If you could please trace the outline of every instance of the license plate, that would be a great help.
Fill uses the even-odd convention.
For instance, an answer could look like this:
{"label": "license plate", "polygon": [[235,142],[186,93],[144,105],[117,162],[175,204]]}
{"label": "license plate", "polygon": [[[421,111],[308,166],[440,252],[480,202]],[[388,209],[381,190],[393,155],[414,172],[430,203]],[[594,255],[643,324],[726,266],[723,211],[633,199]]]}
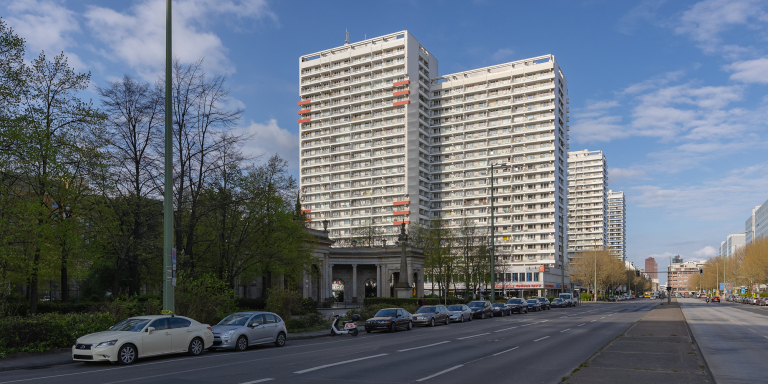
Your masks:
{"label": "license plate", "polygon": [[345,329],[352,329],[357,328],[357,325],[355,324],[350,323],[345,325]]}

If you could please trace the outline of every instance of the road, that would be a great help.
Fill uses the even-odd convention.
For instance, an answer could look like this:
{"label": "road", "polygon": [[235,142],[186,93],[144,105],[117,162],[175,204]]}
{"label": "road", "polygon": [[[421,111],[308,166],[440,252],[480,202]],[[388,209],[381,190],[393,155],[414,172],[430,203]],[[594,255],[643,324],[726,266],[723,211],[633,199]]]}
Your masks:
{"label": "road", "polygon": [[713,376],[717,383],[750,383],[767,382],[764,366],[764,359],[768,354],[768,308],[728,302],[716,303],[707,303],[702,299],[677,299]]}
{"label": "road", "polygon": [[39,369],[1,372],[0,384],[19,383],[32,384],[55,383],[203,383],[252,384],[264,382],[277,383],[411,383],[430,382],[455,383],[505,381],[516,371],[515,383],[556,383],[612,339],[625,331],[659,302],[640,299],[626,302],[594,304],[483,320],[389,333],[362,333],[358,337],[342,336],[291,342],[282,348],[269,346],[252,348],[245,352],[207,352],[198,357],[178,356],[144,359],[131,366],[104,364],[70,364]]}

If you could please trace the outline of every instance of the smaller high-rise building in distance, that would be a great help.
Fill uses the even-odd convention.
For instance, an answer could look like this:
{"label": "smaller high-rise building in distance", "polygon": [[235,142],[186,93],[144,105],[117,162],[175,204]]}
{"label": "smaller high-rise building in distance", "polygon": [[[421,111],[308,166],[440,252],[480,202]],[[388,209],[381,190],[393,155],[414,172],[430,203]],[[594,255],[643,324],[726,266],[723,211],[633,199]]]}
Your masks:
{"label": "smaller high-rise building in distance", "polygon": [[572,257],[578,252],[607,247],[607,187],[608,177],[605,157],[602,151],[591,151],[585,148],[584,150],[568,152],[568,256]]}
{"label": "smaller high-rise building in distance", "polygon": [[620,191],[616,192],[609,190],[608,193],[608,231],[607,229],[608,238],[607,242],[609,251],[612,255],[622,260],[626,260],[626,206],[624,193]]}

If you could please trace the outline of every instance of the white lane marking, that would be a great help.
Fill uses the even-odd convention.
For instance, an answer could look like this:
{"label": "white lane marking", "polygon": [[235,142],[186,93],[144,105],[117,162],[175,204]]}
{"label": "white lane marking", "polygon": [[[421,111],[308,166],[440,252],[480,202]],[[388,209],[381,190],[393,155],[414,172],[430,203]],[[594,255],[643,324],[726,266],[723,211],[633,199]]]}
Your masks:
{"label": "white lane marking", "polygon": [[514,327],[512,327],[498,330],[494,331],[494,333],[504,331],[514,329],[519,327],[516,326]]}
{"label": "white lane marking", "polygon": [[604,317],[606,316],[599,318],[601,319],[606,318]]}
{"label": "white lane marking", "polygon": [[472,338],[481,336],[491,334],[489,333],[485,333],[481,334],[475,335],[463,337],[462,338],[458,338],[455,340],[460,340]]}
{"label": "white lane marking", "polygon": [[359,361],[375,358],[387,355],[385,352],[384,354],[380,354],[356,359],[348,360],[340,362],[329,364],[324,365],[306,369],[304,370],[293,372],[296,374],[301,374],[330,367],[335,366],[341,365],[354,362]]}
{"label": "white lane marking", "polygon": [[241,383],[242,384],[253,384],[260,383],[273,380],[275,379],[271,378],[266,378],[264,379],[263,379]]}
{"label": "white lane marking", "polygon": [[565,332],[571,329],[572,328],[570,328],[560,331],[560,333]]}
{"label": "white lane marking", "polygon": [[559,318],[564,318],[568,316],[566,316],[562,316]]}
{"label": "white lane marking", "polygon": [[550,320],[543,320],[541,321],[539,322],[541,323],[547,322]]}
{"label": "white lane marking", "polygon": [[520,347],[517,346],[516,347],[503,351],[493,354],[493,356],[495,356],[511,351],[516,349]]}
{"label": "white lane marking", "polygon": [[459,365],[445,370],[426,377],[416,380],[418,382],[424,381],[435,377],[441,375],[459,368],[463,366],[464,365]]}
{"label": "white lane marking", "polygon": [[521,327],[533,325],[536,323],[529,323],[531,324],[527,324],[521,325]]}
{"label": "white lane marking", "polygon": [[589,321],[591,322],[595,322],[597,320],[591,320],[593,321]]}
{"label": "white lane marking", "polygon": [[576,326],[578,326],[579,327],[584,325],[587,323],[583,323]]}
{"label": "white lane marking", "polygon": [[543,340],[550,337],[551,336],[547,336],[534,340],[534,342],[539,342],[537,341]]}
{"label": "white lane marking", "polygon": [[416,347],[405,349],[399,350],[396,352],[402,352],[414,350],[418,349],[425,348],[442,344],[451,342],[449,341],[442,341],[444,342],[440,342],[432,344]]}

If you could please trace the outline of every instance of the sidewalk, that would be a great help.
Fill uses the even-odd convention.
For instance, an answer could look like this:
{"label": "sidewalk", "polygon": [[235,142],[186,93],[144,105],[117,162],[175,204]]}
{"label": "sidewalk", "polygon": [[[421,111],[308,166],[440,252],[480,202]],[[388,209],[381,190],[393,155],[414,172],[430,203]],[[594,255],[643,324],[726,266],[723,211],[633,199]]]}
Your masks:
{"label": "sidewalk", "polygon": [[[0,372],[9,370],[30,369],[59,365],[73,363],[70,348],[64,348],[42,353],[20,353],[4,358],[0,358]],[[298,340],[312,339],[321,337],[330,336],[330,328],[316,331],[296,333],[289,333],[287,341]],[[358,325],[359,332],[365,332],[364,326]],[[340,337],[352,337],[347,335],[343,335]]]}
{"label": "sidewalk", "polygon": [[665,302],[652,310],[625,333],[615,339],[595,354],[563,382],[569,384],[592,383],[620,383],[624,384],[660,382],[667,384],[682,384],[715,383],[710,373],[706,369],[705,364],[690,334],[684,317],[675,299],[670,305]]}

